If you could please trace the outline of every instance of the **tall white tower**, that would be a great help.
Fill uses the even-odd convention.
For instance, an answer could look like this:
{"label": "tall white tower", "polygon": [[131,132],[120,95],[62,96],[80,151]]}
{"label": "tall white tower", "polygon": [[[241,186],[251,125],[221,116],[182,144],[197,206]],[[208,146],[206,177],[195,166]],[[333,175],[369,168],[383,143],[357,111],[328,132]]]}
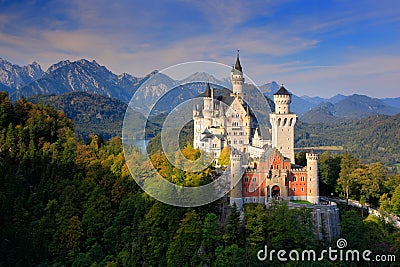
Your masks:
{"label": "tall white tower", "polygon": [[230,192],[230,205],[232,206],[235,202],[238,209],[241,210],[243,206],[242,189],[242,157],[238,150],[233,147],[231,147],[230,163],[231,179],[230,183],[232,188]]}
{"label": "tall white tower", "polygon": [[243,76],[243,72],[242,67],[240,63],[239,56],[239,52],[238,50],[236,62],[231,71],[231,80],[233,88],[232,89],[233,94],[238,96],[243,97],[243,85],[245,80]]}
{"label": "tall white tower", "polygon": [[296,122],[296,114],[290,112],[291,94],[282,85],[278,91],[274,94],[275,112],[270,114],[270,121],[272,128],[272,146],[278,149],[282,154],[284,156],[290,159],[291,163],[295,164],[294,147],[294,126]]}
{"label": "tall white tower", "polygon": [[312,203],[319,204],[319,187],[318,166],[318,161],[319,155],[315,153],[311,152],[312,153],[306,153],[307,165],[307,192],[306,197],[307,195],[307,200],[311,202]]}

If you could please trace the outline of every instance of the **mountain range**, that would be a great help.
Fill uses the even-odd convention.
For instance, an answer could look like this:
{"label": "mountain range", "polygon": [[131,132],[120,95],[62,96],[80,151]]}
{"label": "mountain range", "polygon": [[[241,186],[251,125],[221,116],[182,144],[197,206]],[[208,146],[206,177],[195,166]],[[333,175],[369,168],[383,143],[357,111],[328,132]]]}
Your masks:
{"label": "mountain range", "polygon": [[[0,58],[0,90],[9,92],[11,99],[15,100],[23,96],[27,97],[44,94],[59,95],[70,92],[76,92],[80,91],[97,94],[118,99],[127,104],[140,86],[142,86],[136,97],[141,101],[136,101],[140,109],[157,113],[168,112],[178,103],[190,98],[195,97],[204,92],[205,83],[190,83],[184,86],[179,85],[192,81],[207,80],[213,84],[229,87],[229,79],[218,79],[204,72],[197,72],[182,80],[174,80],[168,76],[155,71],[143,77],[136,77],[126,73],[117,75],[95,61],[90,61],[83,59],[75,61],[63,60],[51,66],[44,72],[39,64],[35,62],[26,66],[18,66]],[[378,99],[360,95],[345,96],[340,94],[328,99],[319,97],[298,96],[293,93],[291,110],[299,115],[299,119],[305,122],[338,121],[350,118],[360,118],[376,114],[392,115],[400,112],[400,98],[388,98]],[[273,95],[279,88],[278,83],[274,81],[258,87],[268,98],[273,99]],[[170,88],[174,88],[163,97],[162,101],[155,101]],[[150,76],[154,78],[149,80]]]}

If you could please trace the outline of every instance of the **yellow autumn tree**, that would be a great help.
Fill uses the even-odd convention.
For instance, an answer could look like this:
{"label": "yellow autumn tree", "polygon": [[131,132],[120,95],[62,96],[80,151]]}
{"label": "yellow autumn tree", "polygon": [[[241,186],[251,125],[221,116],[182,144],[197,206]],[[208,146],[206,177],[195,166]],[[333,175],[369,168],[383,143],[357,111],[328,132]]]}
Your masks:
{"label": "yellow autumn tree", "polygon": [[222,150],[220,156],[218,160],[218,164],[222,166],[228,166],[230,163],[230,151],[229,146],[225,146]]}

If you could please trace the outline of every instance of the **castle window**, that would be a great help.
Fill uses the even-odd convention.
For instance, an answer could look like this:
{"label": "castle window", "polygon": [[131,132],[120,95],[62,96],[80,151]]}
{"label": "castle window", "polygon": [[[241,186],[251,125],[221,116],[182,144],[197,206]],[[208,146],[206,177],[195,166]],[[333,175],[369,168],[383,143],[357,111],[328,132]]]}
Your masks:
{"label": "castle window", "polygon": [[306,179],[303,177],[301,177],[301,181],[304,181]]}
{"label": "castle window", "polygon": [[248,192],[248,188],[247,189],[246,187],[245,192]]}
{"label": "castle window", "polygon": [[244,180],[246,182],[248,182],[248,177],[245,177]]}
{"label": "castle window", "polygon": [[309,169],[311,170],[311,168],[312,170],[311,165]]}
{"label": "castle window", "polygon": [[301,191],[304,191],[304,188],[302,186]]}
{"label": "castle window", "polygon": [[310,192],[311,194],[311,189]]}
{"label": "castle window", "polygon": [[252,181],[255,182],[256,182],[256,177],[253,177]]}
{"label": "castle window", "polygon": [[293,189],[294,193],[296,190],[295,186]]}
{"label": "castle window", "polygon": [[297,181],[297,178],[295,177],[293,177],[293,181]]}
{"label": "castle window", "polygon": [[310,177],[310,181],[311,183],[311,179]]}

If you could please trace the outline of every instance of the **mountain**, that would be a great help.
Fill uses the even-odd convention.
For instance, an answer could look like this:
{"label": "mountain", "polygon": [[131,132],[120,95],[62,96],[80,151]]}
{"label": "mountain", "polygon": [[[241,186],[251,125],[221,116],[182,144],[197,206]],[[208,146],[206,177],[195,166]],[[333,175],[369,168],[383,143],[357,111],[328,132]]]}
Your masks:
{"label": "mountain", "polygon": [[[36,104],[40,103],[44,105],[49,105],[54,108],[61,110],[74,122],[76,135],[85,139],[91,134],[97,134],[103,136],[105,140],[115,136],[121,136],[123,121],[127,108],[127,104],[115,98],[112,98],[97,94],[79,91],[74,92],[70,92],[59,95],[42,95],[32,96],[26,100]],[[147,123],[146,138],[152,138],[161,127],[157,122],[158,118],[150,117]],[[144,125],[145,118],[139,113],[135,113],[134,117],[136,121],[141,121],[136,125]],[[131,134],[135,135],[143,133],[143,128],[131,128]],[[155,124],[151,121],[156,121]]]}
{"label": "mountain", "polygon": [[400,108],[400,97],[396,97],[398,98],[382,98],[381,101],[382,101],[386,104],[390,106]]}
{"label": "mountain", "polygon": [[118,76],[111,72],[105,67],[100,65],[95,61],[90,61],[82,59],[77,61],[71,62],[68,60],[62,61],[49,67],[42,77],[36,80],[16,91],[14,98],[18,98],[22,96],[28,97],[33,95],[46,94],[54,94],[58,95],[69,92],[76,91],[81,91],[99,94],[105,96],[117,98],[125,102],[128,102],[141,81],[141,79],[125,74]]}
{"label": "mountain", "polygon": [[393,115],[399,113],[400,109],[395,108],[387,105],[381,100],[363,95],[354,94],[354,95],[348,97],[340,101],[335,104],[336,115],[340,117],[344,117],[357,118],[369,116],[374,114],[378,114]]}
{"label": "mountain", "polygon": [[317,105],[322,103],[325,102],[329,102],[334,104],[348,97],[341,94],[338,94],[330,98],[324,98],[316,96],[317,97],[312,97],[305,95],[301,96],[302,99],[308,102],[313,103]]}
{"label": "mountain", "polygon": [[312,109],[300,116],[300,120],[303,122],[310,123],[336,123],[342,120],[342,119],[336,116],[335,105],[329,102],[325,102],[321,103],[316,107]]}
{"label": "mountain", "polygon": [[68,118],[72,119],[74,123],[77,135],[85,138],[92,133],[102,135],[107,139],[111,138],[113,136],[121,136],[122,122],[127,106],[126,104],[119,100],[114,98],[111,98],[96,94],[84,92],[69,92],[61,95],[44,95],[34,96],[26,99],[36,104],[41,103],[44,105],[49,105],[59,110],[64,111]]}
{"label": "mountain", "polygon": [[213,84],[215,84],[227,87],[231,87],[231,83],[230,80],[226,79],[221,80],[217,79],[212,75],[209,74],[205,72],[196,72],[182,80],[178,81],[179,84],[182,84],[190,82],[207,81]]}
{"label": "mountain", "polygon": [[328,99],[327,100],[327,101],[332,103],[334,104],[339,102],[343,100],[349,96],[347,96],[340,94],[338,94]]}
{"label": "mountain", "polygon": [[328,100],[324,98],[323,98],[316,96],[318,97],[311,97],[306,95],[302,95],[304,96],[299,97],[306,101],[312,103],[317,104],[317,105],[323,102],[325,102]]}
{"label": "mountain", "polygon": [[1,58],[0,59],[0,90],[5,91],[11,94],[25,85],[39,78],[43,75],[43,71],[38,63],[34,62],[26,66],[22,66],[15,65]]}
{"label": "mountain", "polygon": [[362,95],[355,94],[344,98],[336,103],[324,102],[320,104],[316,107],[309,111],[303,114],[300,118],[301,121],[309,123],[315,123],[324,122],[335,123],[344,119],[362,118],[377,114],[393,115],[400,112],[400,108],[393,107],[386,104],[380,99],[372,98]]}
{"label": "mountain", "polygon": [[385,164],[391,164],[400,162],[400,134],[399,130],[400,126],[400,113],[393,116],[377,114],[365,118],[357,119],[352,119],[342,120],[336,124],[322,123],[314,123],[310,124],[299,121],[295,127],[295,147],[336,146],[343,146],[344,150],[369,163],[376,162],[381,162]]}

